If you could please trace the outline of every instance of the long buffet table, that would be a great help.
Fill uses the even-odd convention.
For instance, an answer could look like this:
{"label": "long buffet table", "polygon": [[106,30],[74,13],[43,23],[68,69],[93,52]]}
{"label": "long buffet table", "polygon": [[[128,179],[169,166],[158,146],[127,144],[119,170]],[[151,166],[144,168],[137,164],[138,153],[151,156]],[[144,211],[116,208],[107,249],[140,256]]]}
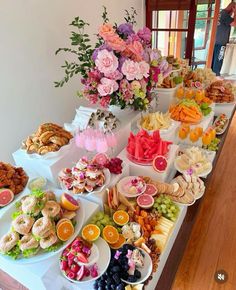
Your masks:
{"label": "long buffet table", "polygon": [[[144,289],[151,290],[155,288],[159,290],[166,290],[170,289],[180,262],[182,257],[198,212],[199,207],[201,203],[201,198],[193,206],[187,207],[185,206],[181,207],[180,214],[177,220],[172,234],[160,259],[157,272],[154,273],[152,279]],[[34,290],[39,290],[50,289],[53,282],[56,290],[71,289],[80,289],[80,288],[73,286],[60,275],[58,261],[58,256],[56,255],[51,260],[47,260],[42,263],[30,264],[24,267],[16,266],[12,263],[7,263],[0,258],[0,268],[28,288]],[[104,195],[101,193],[98,199],[92,199],[89,201],[85,201],[87,209],[85,223],[98,209],[102,207],[104,199]],[[227,131],[222,135],[221,140],[220,147],[214,159],[213,166],[215,167],[226,137]],[[124,170],[124,174],[127,175],[135,169],[130,164],[126,164]],[[136,122],[139,116],[136,113],[131,116],[132,122]],[[170,180],[173,178],[172,174],[166,175],[165,181]],[[206,185],[208,184],[211,177],[211,173],[206,180]],[[124,123],[127,127],[127,120],[123,119]],[[125,132],[130,130],[130,126],[128,126],[125,131]],[[4,210],[4,208],[0,213],[0,219]],[[87,289],[91,289],[92,285],[89,285]],[[115,178],[112,183],[116,183],[116,178]],[[231,123],[233,113],[230,118]],[[174,175],[176,172],[173,167]]]}

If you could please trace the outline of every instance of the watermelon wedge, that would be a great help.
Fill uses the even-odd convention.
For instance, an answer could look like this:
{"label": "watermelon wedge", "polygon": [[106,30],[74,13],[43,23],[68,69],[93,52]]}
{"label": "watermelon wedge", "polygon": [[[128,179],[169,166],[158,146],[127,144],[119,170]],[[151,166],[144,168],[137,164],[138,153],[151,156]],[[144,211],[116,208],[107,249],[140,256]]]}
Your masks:
{"label": "watermelon wedge", "polygon": [[0,207],[3,207],[7,205],[12,202],[12,201],[14,198],[14,194],[11,190],[3,188],[3,189],[0,190]]}

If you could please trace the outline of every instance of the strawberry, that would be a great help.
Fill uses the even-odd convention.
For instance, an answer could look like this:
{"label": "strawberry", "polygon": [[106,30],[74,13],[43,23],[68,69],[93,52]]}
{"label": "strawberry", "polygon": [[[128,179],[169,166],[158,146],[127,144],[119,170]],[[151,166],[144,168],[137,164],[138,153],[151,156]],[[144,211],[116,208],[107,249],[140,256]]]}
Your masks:
{"label": "strawberry", "polygon": [[80,266],[79,265],[74,263],[74,264],[71,265],[70,270],[75,273],[76,273],[80,270]]}
{"label": "strawberry", "polygon": [[78,281],[83,279],[85,271],[85,266],[83,266],[85,265],[81,266],[80,270],[78,271],[76,279],[78,280]]}
{"label": "strawberry", "polygon": [[74,271],[69,271],[67,275],[67,277],[69,277],[71,279],[75,279],[76,277],[76,273],[72,272]]}
{"label": "strawberry", "polygon": [[88,263],[88,260],[86,256],[82,253],[77,253],[77,257],[78,261],[84,263]]}
{"label": "strawberry", "polygon": [[87,278],[90,274],[90,270],[86,267],[85,266],[84,274]]}
{"label": "strawberry", "polygon": [[61,266],[61,270],[66,271],[68,268],[68,262],[64,260],[62,260],[60,264]]}

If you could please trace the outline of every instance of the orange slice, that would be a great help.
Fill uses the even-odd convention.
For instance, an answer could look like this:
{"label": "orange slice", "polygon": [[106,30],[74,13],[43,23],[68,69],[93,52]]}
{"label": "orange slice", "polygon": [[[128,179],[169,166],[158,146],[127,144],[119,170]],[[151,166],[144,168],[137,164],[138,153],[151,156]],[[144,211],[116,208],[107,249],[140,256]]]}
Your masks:
{"label": "orange slice", "polygon": [[78,201],[74,199],[71,195],[67,193],[63,193],[61,197],[61,204],[62,208],[63,208],[70,211],[74,211],[78,209],[79,209],[79,205]]}
{"label": "orange slice", "polygon": [[65,218],[65,219],[60,220],[57,225],[56,229],[58,238],[62,241],[67,241],[74,233],[74,227],[71,221],[70,220]]}
{"label": "orange slice", "polygon": [[82,235],[83,239],[88,240],[86,241],[92,242],[96,240],[97,240],[100,235],[100,230],[98,226],[94,224],[89,224],[85,226],[82,231]]}
{"label": "orange slice", "polygon": [[119,234],[119,238],[117,242],[113,244],[109,244],[109,246],[113,249],[119,249],[121,246],[122,248],[122,246],[126,241],[126,240],[122,234]]}
{"label": "orange slice", "polygon": [[123,210],[120,210],[116,211],[113,215],[113,219],[116,224],[122,226],[128,223],[129,221],[129,214]]}
{"label": "orange slice", "polygon": [[117,243],[119,239],[119,235],[118,230],[114,227],[110,225],[107,225],[103,230],[103,237],[109,244],[113,244]]}

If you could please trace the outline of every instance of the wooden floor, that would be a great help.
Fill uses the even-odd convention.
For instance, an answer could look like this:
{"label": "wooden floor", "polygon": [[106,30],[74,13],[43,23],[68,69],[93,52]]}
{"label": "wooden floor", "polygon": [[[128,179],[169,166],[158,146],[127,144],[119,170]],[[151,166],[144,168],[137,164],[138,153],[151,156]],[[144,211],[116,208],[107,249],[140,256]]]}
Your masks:
{"label": "wooden floor", "polygon": [[[223,148],[212,177],[210,181],[200,208],[189,240],[183,257],[176,274],[174,282],[171,290],[236,290],[236,198],[236,113],[233,119]],[[222,269],[227,272],[229,277],[227,282],[223,284],[218,284],[214,279],[214,275],[216,271]]]}
{"label": "wooden floor", "polygon": [[[182,260],[179,267],[171,290],[232,290],[236,289],[236,198],[236,114],[235,114],[222,151],[211,179],[209,183],[203,200],[201,203],[194,226]],[[26,290],[24,287],[0,270],[0,289],[5,290]],[[217,284],[214,280],[214,274],[218,269],[223,269],[228,273],[229,277],[228,281],[224,284]],[[162,287],[162,290],[167,290]]]}

